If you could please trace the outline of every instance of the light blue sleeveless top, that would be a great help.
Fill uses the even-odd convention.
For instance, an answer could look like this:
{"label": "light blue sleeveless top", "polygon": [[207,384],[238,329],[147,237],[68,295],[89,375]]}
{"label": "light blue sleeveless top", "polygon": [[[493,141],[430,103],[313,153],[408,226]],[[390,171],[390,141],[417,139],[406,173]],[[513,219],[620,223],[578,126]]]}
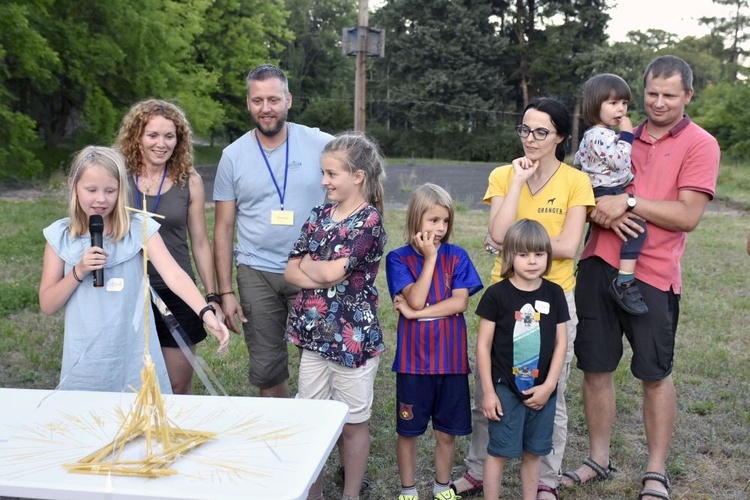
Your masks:
{"label": "light blue sleeveless top", "polygon": [[[115,245],[105,236],[104,249],[108,254],[104,275],[105,287],[93,288],[92,273],[84,277],[65,305],[65,320],[62,364],[59,389],[120,392],[139,389],[141,385],[141,371],[144,365],[144,282],[142,258],[143,235],[142,231],[143,217],[138,213],[131,217],[130,232]],[[64,262],[65,275],[79,262],[84,251],[91,246],[90,236],[70,237],[69,218],[57,221],[44,229],[44,236],[55,252]],[[162,393],[172,393],[151,310],[149,306],[149,352],[154,364]],[[158,232],[159,224],[147,218],[147,238]]]}

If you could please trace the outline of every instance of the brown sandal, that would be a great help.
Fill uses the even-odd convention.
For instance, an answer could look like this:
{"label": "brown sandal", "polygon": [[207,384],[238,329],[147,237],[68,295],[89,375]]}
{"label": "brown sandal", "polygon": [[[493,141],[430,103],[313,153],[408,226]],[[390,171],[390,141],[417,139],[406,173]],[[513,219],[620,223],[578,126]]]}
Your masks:
{"label": "brown sandal", "polygon": [[[665,475],[655,472],[647,472],[642,475],[641,481],[644,488],[640,493],[638,498],[640,500],[645,496],[649,496],[664,500],[669,500],[670,498],[669,493],[671,489],[671,484],[669,480]],[[666,493],[661,491],[645,488],[645,483],[649,480],[660,482],[667,489]]]}
{"label": "brown sandal", "polygon": [[593,470],[597,475],[585,481],[582,481],[579,475],[574,471],[567,471],[563,473],[563,476],[567,477],[573,481],[574,485],[579,485],[591,482],[598,482],[612,479],[616,470],[611,461],[608,464],[606,469],[601,466],[590,457],[586,457],[581,463]]}

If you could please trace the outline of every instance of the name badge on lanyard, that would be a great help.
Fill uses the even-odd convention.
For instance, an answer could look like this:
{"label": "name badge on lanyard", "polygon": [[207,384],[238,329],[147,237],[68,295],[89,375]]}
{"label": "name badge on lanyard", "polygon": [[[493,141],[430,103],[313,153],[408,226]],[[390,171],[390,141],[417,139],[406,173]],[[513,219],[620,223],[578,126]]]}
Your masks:
{"label": "name badge on lanyard", "polygon": [[271,210],[271,225],[283,225],[290,226],[294,225],[294,211],[284,210]]}
{"label": "name badge on lanyard", "polygon": [[278,194],[280,203],[280,210],[271,210],[271,225],[279,225],[290,226],[294,225],[294,211],[284,210],[284,202],[288,176],[290,127],[287,124],[286,152],[284,176],[283,189],[279,187],[279,185],[273,173],[271,166],[258,138],[257,129],[255,132],[255,140],[261,155],[263,158]]}

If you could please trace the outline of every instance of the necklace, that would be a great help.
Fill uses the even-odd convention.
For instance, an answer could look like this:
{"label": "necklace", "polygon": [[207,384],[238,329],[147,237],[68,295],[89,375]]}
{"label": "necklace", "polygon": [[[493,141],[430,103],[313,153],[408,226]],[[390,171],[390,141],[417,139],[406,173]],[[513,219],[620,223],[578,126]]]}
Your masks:
{"label": "necklace", "polygon": [[555,174],[559,169],[562,163],[560,163],[544,182],[537,189],[533,190],[529,181],[532,179],[527,180],[527,186],[532,196],[534,196],[544,189],[544,188],[550,180]]}
{"label": "necklace", "polygon": [[[357,206],[345,217],[338,221],[333,221],[339,223],[347,219],[360,209],[363,205],[367,203],[368,202],[364,201]],[[332,221],[333,219],[334,213],[335,213],[339,205],[337,204],[333,209],[330,215],[331,219]]]}
{"label": "necklace", "polygon": [[162,184],[166,173],[166,172],[166,167],[161,177],[161,179],[158,175],[151,183],[144,187],[143,184],[145,184],[146,179],[145,177],[141,178],[137,175],[137,180],[142,180],[143,182],[141,183],[143,189],[146,194],[150,194],[150,190],[157,182],[162,181]]}
{"label": "necklace", "polygon": [[[151,209],[152,212],[156,213],[156,209],[160,200],[161,195],[163,186],[167,175],[167,170],[166,165],[161,178],[161,181],[154,205]],[[141,196],[136,196],[137,207],[140,211],[142,208]],[[156,183],[156,179],[145,189],[144,198],[145,200],[145,195],[149,194],[150,188]],[[136,176],[135,179],[137,185],[139,181],[139,176]]]}

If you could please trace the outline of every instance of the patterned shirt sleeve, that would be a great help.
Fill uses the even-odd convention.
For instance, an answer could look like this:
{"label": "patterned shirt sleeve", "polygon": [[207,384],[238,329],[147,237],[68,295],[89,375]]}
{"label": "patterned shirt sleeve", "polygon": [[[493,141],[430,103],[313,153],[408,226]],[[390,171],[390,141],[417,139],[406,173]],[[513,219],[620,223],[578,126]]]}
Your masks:
{"label": "patterned shirt sleeve", "polygon": [[290,259],[303,257],[306,254],[310,252],[309,246],[310,242],[310,236],[314,233],[316,224],[322,207],[314,207],[310,215],[301,228],[300,235],[293,245],[289,255]]}
{"label": "patterned shirt sleeve", "polygon": [[588,129],[584,134],[578,151],[575,157],[575,164],[580,165],[582,170],[591,176],[594,186],[625,185],[632,179],[631,166],[631,158],[633,135],[625,132],[619,135],[609,128],[601,126],[595,126]]}
{"label": "patterned shirt sleeve", "polygon": [[361,211],[355,219],[347,228],[348,234],[339,251],[339,255],[348,257],[345,271],[347,275],[356,269],[364,269],[373,263],[381,260],[385,244],[383,240],[385,235],[380,216],[376,209],[369,207]]}

